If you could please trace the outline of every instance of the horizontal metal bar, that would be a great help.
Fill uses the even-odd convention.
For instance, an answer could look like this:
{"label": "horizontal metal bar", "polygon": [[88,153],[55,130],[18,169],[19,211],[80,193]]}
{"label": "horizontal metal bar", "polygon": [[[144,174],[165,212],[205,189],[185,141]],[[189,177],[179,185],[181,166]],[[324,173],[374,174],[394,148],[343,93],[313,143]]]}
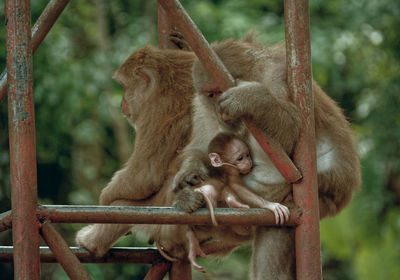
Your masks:
{"label": "horizontal metal bar", "polygon": [[[100,223],[123,224],[180,224],[203,225],[212,225],[209,210],[204,208],[200,209],[193,213],[189,214],[172,207],[143,207],[121,206],[108,206],[56,205],[39,206],[38,211],[39,219],[48,219],[53,222],[58,223]],[[243,209],[221,208],[216,208],[214,213],[219,224],[224,225],[241,225],[276,226],[274,214],[269,210],[257,208]],[[300,223],[301,213],[297,210],[291,212],[290,220],[283,226],[295,226]]]}
{"label": "horizontal metal bar", "polygon": [[[86,249],[77,247],[69,247],[72,251],[79,259],[83,263],[129,263],[146,264],[150,264],[163,260],[157,249],[145,247],[141,248],[137,248],[115,247],[110,249],[107,254],[103,257],[96,257],[89,253]],[[54,255],[48,247],[40,247],[40,261],[43,263],[58,263]],[[13,262],[13,246],[0,246],[0,262]]]}

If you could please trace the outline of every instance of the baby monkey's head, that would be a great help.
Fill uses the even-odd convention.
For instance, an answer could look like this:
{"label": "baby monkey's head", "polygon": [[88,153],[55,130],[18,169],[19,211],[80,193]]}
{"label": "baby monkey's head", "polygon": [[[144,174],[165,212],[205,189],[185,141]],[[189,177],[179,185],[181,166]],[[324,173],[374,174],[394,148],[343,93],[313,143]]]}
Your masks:
{"label": "baby monkey's head", "polygon": [[240,174],[248,174],[251,170],[253,164],[248,145],[241,139],[235,135],[231,133],[220,133],[212,139],[208,147],[208,151],[211,164],[215,167],[219,167],[228,166],[236,168]]}

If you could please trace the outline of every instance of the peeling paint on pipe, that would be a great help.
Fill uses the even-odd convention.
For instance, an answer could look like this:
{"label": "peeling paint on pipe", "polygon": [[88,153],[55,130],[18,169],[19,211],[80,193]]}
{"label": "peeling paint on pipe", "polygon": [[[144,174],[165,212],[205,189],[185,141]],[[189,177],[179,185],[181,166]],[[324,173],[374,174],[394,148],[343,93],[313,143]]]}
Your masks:
{"label": "peeling paint on pipe", "polygon": [[[32,47],[32,53],[34,54],[62,12],[66,6],[69,2],[69,0],[51,0],[46,7],[34,25],[31,30],[32,37],[31,41]],[[7,69],[4,69],[0,76],[0,104],[2,103],[7,95]],[[8,25],[8,21],[6,19],[6,26]]]}
{"label": "peeling paint on pipe", "polygon": [[39,223],[36,216],[37,200],[36,150],[33,93],[31,34],[30,0],[6,0],[5,4],[6,28],[7,62],[9,103],[8,104],[9,122],[10,161],[12,209],[13,239],[14,251],[14,277],[18,280],[27,279],[40,280],[39,251]]}

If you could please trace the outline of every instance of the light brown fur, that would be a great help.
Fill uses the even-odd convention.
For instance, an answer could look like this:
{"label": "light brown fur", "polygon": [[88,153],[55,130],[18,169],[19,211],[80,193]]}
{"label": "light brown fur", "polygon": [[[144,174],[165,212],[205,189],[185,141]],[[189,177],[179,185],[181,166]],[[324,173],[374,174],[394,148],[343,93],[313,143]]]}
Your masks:
{"label": "light brown fur", "polygon": [[[228,40],[211,45],[236,80],[238,85],[226,91],[216,100],[215,96],[220,91],[218,86],[197,60],[193,68],[194,86],[199,93],[194,100],[193,132],[191,141],[183,152],[184,158],[182,166],[174,179],[173,187],[177,194],[175,205],[186,211],[194,211],[196,202],[190,205],[190,187],[200,178],[206,178],[210,175],[208,164],[204,159],[208,144],[217,133],[225,131],[234,133],[246,141],[253,152],[254,168],[249,175],[244,176],[244,181],[248,187],[265,199],[277,202],[292,202],[291,186],[287,184],[242,124],[237,119],[249,115],[261,130],[279,142],[291,157],[301,129],[301,118],[297,108],[290,99],[286,78],[286,61],[284,48],[280,45],[270,47],[261,45],[255,42],[251,35],[242,40]],[[350,202],[354,191],[360,188],[361,181],[359,160],[354,136],[342,111],[321,89],[314,81],[313,90],[315,97],[315,120],[317,144],[317,156],[320,217],[334,216]],[[260,227],[257,231],[253,246],[253,279],[295,279],[295,266],[293,240],[293,229],[266,228]],[[234,121],[228,124],[218,119],[218,114],[228,116]],[[181,199],[181,191],[184,191],[186,202]]]}
{"label": "light brown fur", "polygon": [[[116,172],[110,182],[103,190],[100,196],[100,204],[105,205],[145,206],[157,205],[164,206],[171,205],[173,198],[172,192],[168,192],[165,186],[168,182],[167,178],[175,175],[177,153],[187,144],[191,130],[191,104],[193,96],[193,89],[191,79],[191,68],[195,56],[189,52],[169,50],[161,51],[152,47],[144,47],[131,55],[117,71],[114,77],[124,88],[123,102],[122,106],[129,122],[136,127],[135,149],[124,168]],[[122,236],[129,232],[133,225],[119,225],[98,224],[88,226],[80,230],[77,234],[76,240],[78,244],[99,256],[104,255],[111,246]]]}
{"label": "light brown fur", "polygon": [[[178,149],[182,149],[188,141],[191,126],[190,117],[191,101],[193,97],[190,70],[194,57],[192,53],[188,52],[168,50],[160,51],[151,47],[146,47],[132,54],[127,60],[117,71],[113,77],[123,85],[125,91],[124,98],[128,100],[130,115],[127,119],[136,126],[135,148],[125,167],[114,175],[111,181],[103,190],[100,196],[100,205],[110,205],[114,200],[127,199],[138,200],[145,199],[160,190],[165,180],[169,163],[176,157]],[[142,76],[135,74],[139,71],[149,75],[151,80],[147,86]]]}
{"label": "light brown fur", "polygon": [[[191,71],[194,55],[188,52],[168,50],[159,50],[152,47],[146,47],[133,53],[114,75],[115,79],[121,83],[124,88],[122,107],[124,113],[131,124],[136,127],[135,149],[125,167],[115,173],[111,181],[102,192],[100,198],[101,204],[115,206],[171,206],[174,200],[175,195],[171,188],[173,178],[179,168],[180,160],[177,156],[179,152],[188,142],[192,124],[191,119],[191,106],[194,90],[192,86]],[[134,230],[145,235],[151,240],[159,243],[168,254],[182,260],[187,259],[190,244],[186,234],[190,228],[185,225],[135,225]],[[84,247],[97,256],[103,256],[118,239],[131,231],[134,225],[124,224],[96,224],[84,227],[77,233],[76,241],[79,246]],[[229,227],[220,227],[216,229],[208,226],[196,227],[196,237],[208,254],[224,255],[228,254],[239,245],[249,242],[251,238],[250,233],[245,236],[231,233]],[[202,194],[198,194],[189,198],[194,200],[196,209],[203,205]]]}

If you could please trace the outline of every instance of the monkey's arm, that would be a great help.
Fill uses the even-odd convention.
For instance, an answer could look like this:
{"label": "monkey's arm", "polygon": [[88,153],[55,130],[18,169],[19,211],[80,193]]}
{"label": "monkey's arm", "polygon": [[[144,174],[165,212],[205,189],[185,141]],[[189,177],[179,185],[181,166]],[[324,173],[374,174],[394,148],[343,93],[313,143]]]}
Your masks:
{"label": "monkey's arm", "polygon": [[244,184],[243,180],[239,177],[234,177],[236,178],[229,178],[229,188],[233,190],[240,200],[241,201],[245,203],[250,205],[252,207],[258,207],[262,208],[265,203],[264,199],[258,195],[254,193]]}
{"label": "monkey's arm", "polygon": [[99,201],[101,205],[109,205],[114,201],[123,199],[140,200],[147,198],[158,191],[161,187],[166,174],[167,166],[162,166],[158,160],[149,158],[145,160],[142,159],[134,153],[128,161],[124,168],[116,172],[109,183],[102,191],[100,195]]}
{"label": "monkey's arm", "polygon": [[209,170],[206,164],[208,161],[205,155],[201,150],[186,148],[182,153],[183,160],[180,168],[173,180],[172,185],[172,189],[176,194],[174,201],[173,206],[183,211],[190,213],[195,211],[204,204],[204,197],[202,193],[193,191],[192,187],[200,183],[209,177]]}
{"label": "monkey's arm", "polygon": [[278,90],[272,94],[263,84],[258,82],[238,81],[238,85],[225,91],[218,100],[220,112],[227,115],[232,118],[236,119],[245,116],[250,116],[258,127],[266,133],[277,140],[289,154],[292,151],[294,143],[298,137],[301,125],[301,118],[297,107],[291,102],[287,96],[287,87],[283,86]]}
{"label": "monkey's arm", "polygon": [[229,183],[230,188],[233,190],[242,201],[254,207],[265,208],[270,210],[274,213],[275,217],[276,224],[282,224],[289,219],[290,213],[289,209],[285,206],[279,203],[273,202],[266,200],[249,190],[245,185],[240,177],[234,177],[230,178]]}

